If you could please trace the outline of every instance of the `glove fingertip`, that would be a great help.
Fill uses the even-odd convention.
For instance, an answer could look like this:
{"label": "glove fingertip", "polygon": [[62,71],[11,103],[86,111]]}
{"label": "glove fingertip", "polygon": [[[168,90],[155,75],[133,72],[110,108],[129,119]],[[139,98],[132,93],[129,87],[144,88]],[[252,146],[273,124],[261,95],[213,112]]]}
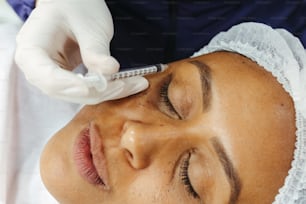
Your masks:
{"label": "glove fingertip", "polygon": [[124,80],[125,84],[125,87],[122,93],[121,92],[121,97],[128,96],[134,94],[135,94],[144,90],[148,88],[149,87],[149,83],[147,79],[143,77],[139,76],[134,77],[130,78]]}
{"label": "glove fingertip", "polygon": [[144,89],[146,89],[149,85],[149,83],[147,79],[141,76],[135,76],[133,77],[124,79],[124,82],[127,84],[137,87]]}
{"label": "glove fingertip", "polygon": [[141,91],[148,88],[149,87],[149,83],[147,79],[143,77],[136,77],[138,78],[137,81],[138,82],[136,86],[140,91]]}

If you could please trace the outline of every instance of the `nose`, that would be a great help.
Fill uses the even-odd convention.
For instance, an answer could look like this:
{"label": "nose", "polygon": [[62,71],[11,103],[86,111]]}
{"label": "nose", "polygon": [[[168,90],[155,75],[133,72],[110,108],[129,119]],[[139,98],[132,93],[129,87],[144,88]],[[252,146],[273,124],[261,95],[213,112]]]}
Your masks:
{"label": "nose", "polygon": [[125,152],[127,158],[132,167],[136,169],[142,169],[147,167],[151,162],[155,154],[157,149],[161,148],[161,138],[155,133],[157,132],[154,126],[149,124],[144,124],[140,122],[128,121],[124,125],[121,137],[121,143],[120,141],[121,148],[123,148]]}

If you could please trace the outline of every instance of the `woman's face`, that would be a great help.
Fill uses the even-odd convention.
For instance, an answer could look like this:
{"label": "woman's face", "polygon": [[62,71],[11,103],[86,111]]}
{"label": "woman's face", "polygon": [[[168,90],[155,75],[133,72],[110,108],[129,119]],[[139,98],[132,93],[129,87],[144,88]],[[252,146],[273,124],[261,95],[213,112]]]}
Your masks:
{"label": "woman's face", "polygon": [[100,204],[105,203],[120,204],[124,203],[137,204],[149,203],[168,204],[186,203],[225,204],[241,203],[246,204],[271,203],[283,183],[289,169],[293,154],[295,138],[295,121],[293,104],[290,97],[272,75],[256,64],[243,56],[227,52],[218,52],[172,63],[165,72],[148,76],[150,87],[145,91],[127,98],[84,107],[73,120],[57,133],[47,144],[41,158],[41,172],[43,180],[48,189],[61,204]]}

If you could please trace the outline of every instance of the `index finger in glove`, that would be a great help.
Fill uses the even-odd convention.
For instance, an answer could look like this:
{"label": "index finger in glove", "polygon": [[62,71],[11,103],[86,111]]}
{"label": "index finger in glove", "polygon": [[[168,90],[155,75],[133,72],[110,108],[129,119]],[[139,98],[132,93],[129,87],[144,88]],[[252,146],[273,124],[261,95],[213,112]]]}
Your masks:
{"label": "index finger in glove", "polygon": [[[141,76],[135,76],[133,77],[123,79],[119,80],[123,83],[124,83],[123,89],[117,91],[115,95],[110,95],[109,97],[105,97],[108,96],[105,94],[104,100],[115,99],[117,99],[129,96],[135,94],[148,88],[149,84],[148,80],[145,78]],[[111,90],[112,84],[115,82],[110,82],[108,85],[108,86],[107,90]]]}
{"label": "index finger in glove", "polygon": [[97,104],[105,101],[118,99],[126,97],[132,95],[141,91],[147,88],[149,84],[146,78],[139,76],[129,78],[123,79],[108,82],[106,89],[102,91],[98,91],[97,89],[93,88],[89,89],[89,91],[87,95],[81,98],[61,98],[64,100],[68,100],[72,101],[76,99],[81,103],[90,104]]}

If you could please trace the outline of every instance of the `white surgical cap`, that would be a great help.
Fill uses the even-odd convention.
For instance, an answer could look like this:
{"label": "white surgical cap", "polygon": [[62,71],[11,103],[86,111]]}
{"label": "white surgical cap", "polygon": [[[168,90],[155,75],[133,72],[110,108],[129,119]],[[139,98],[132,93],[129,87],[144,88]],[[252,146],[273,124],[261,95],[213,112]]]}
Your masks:
{"label": "white surgical cap", "polygon": [[297,129],[296,134],[297,138],[295,148],[294,157],[291,168],[285,180],[285,183],[275,198],[274,204],[306,204],[306,52],[298,38],[294,37],[291,33],[283,29],[274,29],[264,24],[249,22],[237,25],[225,32],[221,32],[212,39],[209,44],[201,49],[193,55],[193,57],[221,50],[236,52],[249,58],[256,62],[274,75],[278,81],[291,96],[294,102],[296,118],[296,125]]}

